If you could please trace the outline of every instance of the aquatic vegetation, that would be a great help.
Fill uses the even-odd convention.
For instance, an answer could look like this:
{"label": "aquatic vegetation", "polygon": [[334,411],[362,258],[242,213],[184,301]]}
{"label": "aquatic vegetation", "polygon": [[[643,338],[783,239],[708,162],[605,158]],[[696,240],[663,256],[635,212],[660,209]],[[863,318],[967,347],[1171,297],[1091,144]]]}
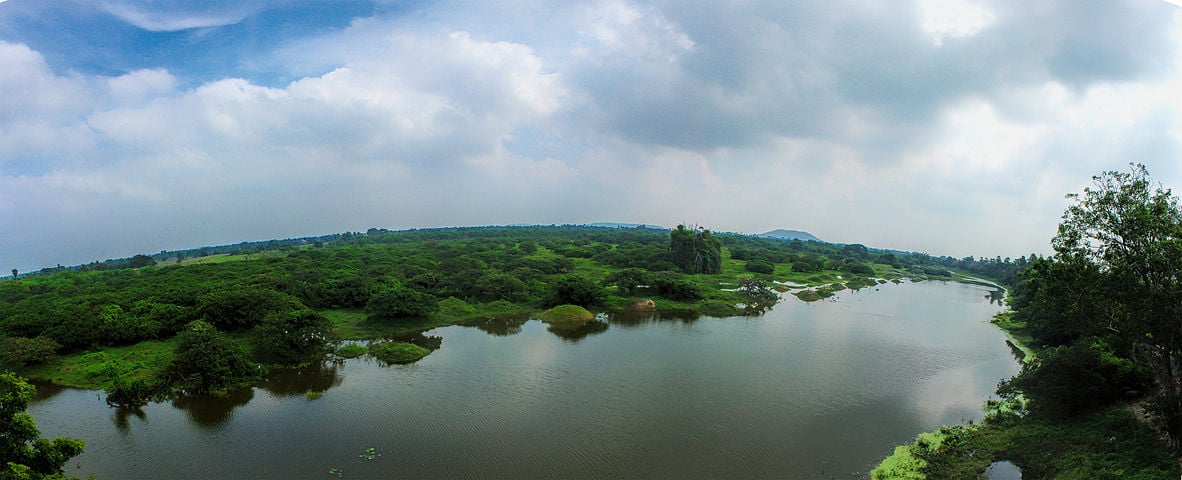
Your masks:
{"label": "aquatic vegetation", "polygon": [[402,342],[377,342],[369,344],[369,353],[383,363],[392,364],[405,364],[417,361],[431,353],[431,350],[414,344]]}
{"label": "aquatic vegetation", "polygon": [[376,448],[370,447],[365,451],[357,457],[360,458],[371,461],[377,458],[382,456],[381,454],[376,452]]}
{"label": "aquatic vegetation", "polygon": [[306,401],[316,400],[322,397],[324,393],[323,391],[310,391],[305,394]]}
{"label": "aquatic vegetation", "polygon": [[335,354],[340,357],[348,359],[358,357],[366,353],[367,349],[364,345],[357,343],[351,343],[343,345],[336,349]]}

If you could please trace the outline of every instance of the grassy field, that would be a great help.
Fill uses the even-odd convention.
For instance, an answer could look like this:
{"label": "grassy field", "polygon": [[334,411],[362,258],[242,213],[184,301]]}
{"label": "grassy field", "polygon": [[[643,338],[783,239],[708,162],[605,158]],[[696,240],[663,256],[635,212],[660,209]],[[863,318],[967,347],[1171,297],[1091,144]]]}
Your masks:
{"label": "grassy field", "polygon": [[176,341],[173,339],[165,341],[147,341],[128,346],[104,348],[102,351],[71,354],[57,357],[44,364],[17,368],[16,372],[23,377],[52,382],[59,385],[79,388],[96,389],[104,389],[110,386],[113,374],[117,374],[126,381],[154,378],[163,374],[167,369],[172,360]]}

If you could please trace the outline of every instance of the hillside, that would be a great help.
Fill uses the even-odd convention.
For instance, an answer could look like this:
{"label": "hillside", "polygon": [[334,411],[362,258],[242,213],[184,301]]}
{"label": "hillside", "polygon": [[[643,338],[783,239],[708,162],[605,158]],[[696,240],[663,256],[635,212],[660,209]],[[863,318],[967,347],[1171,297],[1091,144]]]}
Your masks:
{"label": "hillside", "polygon": [[758,237],[767,238],[789,240],[813,241],[820,242],[825,242],[808,232],[794,230],[778,229],[757,235]]}

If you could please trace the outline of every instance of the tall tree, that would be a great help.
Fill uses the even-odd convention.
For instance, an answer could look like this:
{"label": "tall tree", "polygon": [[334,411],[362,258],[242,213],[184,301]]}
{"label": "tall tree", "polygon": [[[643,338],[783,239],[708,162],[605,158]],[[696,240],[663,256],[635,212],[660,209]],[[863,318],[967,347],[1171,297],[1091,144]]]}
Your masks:
{"label": "tall tree", "polygon": [[1093,187],[1084,189],[1083,194],[1068,195],[1075,202],[1067,210],[1052,242],[1058,261],[1068,264],[1091,264],[1098,272],[1105,295],[1080,299],[1095,305],[1091,310],[1107,332],[1131,344],[1138,360],[1153,369],[1160,392],[1155,411],[1175,447],[1182,438],[1182,215],[1177,200],[1168,189],[1153,185],[1144,165],[1132,165],[1129,172],[1109,171],[1093,178]]}
{"label": "tall tree", "polygon": [[721,241],[714,237],[709,230],[700,228],[696,230],[687,228],[682,224],[670,233],[670,246],[673,263],[685,273],[696,274],[713,274],[722,272]]}

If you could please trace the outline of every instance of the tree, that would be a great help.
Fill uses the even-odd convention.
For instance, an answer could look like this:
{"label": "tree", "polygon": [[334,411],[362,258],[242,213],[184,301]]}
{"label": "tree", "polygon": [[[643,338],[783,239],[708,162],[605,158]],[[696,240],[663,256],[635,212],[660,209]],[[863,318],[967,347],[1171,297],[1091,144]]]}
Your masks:
{"label": "tree", "polygon": [[203,394],[224,390],[254,379],[258,376],[257,367],[250,362],[241,346],[229,339],[213,325],[203,321],[194,321],[188,325],[188,329],[179,335],[171,368],[172,374],[180,379],[181,387],[190,393]]}
{"label": "tree", "polygon": [[747,260],[744,266],[745,270],[755,273],[770,274],[774,273],[775,269],[774,264],[764,260],[757,259]]}
{"label": "tree", "polygon": [[639,286],[649,284],[649,275],[645,270],[636,268],[629,268],[610,273],[604,280],[604,284],[615,285],[623,295],[632,295]]}
{"label": "tree", "polygon": [[722,272],[721,241],[714,237],[709,230],[699,228],[698,231],[688,229],[682,224],[670,233],[670,249],[673,263],[685,273],[696,274],[714,274]]}
{"label": "tree", "polygon": [[779,300],[779,295],[767,285],[767,283],[760,279],[755,277],[744,277],[740,279],[738,291],[743,295],[745,302],[744,312],[748,314],[759,314],[775,305]]}
{"label": "tree", "polygon": [[280,363],[297,363],[301,361],[319,358],[328,351],[328,344],[334,340],[331,322],[323,315],[313,310],[305,309],[296,311],[268,314],[260,325],[254,329],[254,336],[252,340],[256,354],[268,359],[272,359]]}
{"label": "tree", "polygon": [[386,289],[372,296],[366,305],[365,309],[371,320],[386,321],[417,317],[425,317],[439,310],[438,298],[409,288],[399,286]]}
{"label": "tree", "polygon": [[18,269],[14,269],[16,268],[12,269],[12,276],[14,280],[17,279],[18,279]]}
{"label": "tree", "polygon": [[1074,202],[1065,213],[1057,234],[1052,241],[1059,262],[1093,266],[1103,294],[1079,300],[1090,304],[1089,310],[1109,334],[1132,345],[1136,358],[1152,369],[1159,389],[1156,413],[1175,447],[1182,438],[1182,349],[1182,211],[1169,190],[1153,186],[1144,165],[1130,165],[1130,172],[1109,171],[1093,178],[1094,187],[1086,188],[1082,194],[1068,195]]}
{"label": "tree", "polygon": [[25,411],[34,392],[34,387],[11,372],[0,373],[0,461],[5,462],[0,468],[0,478],[6,479],[61,478],[63,474],[62,467],[71,458],[80,454],[85,443],[79,439],[57,437],[52,440],[40,438],[33,417]]}
{"label": "tree", "polygon": [[602,302],[606,296],[603,288],[586,278],[578,275],[565,275],[551,281],[549,298],[547,303],[552,306],[570,304],[584,307],[595,306]]}

